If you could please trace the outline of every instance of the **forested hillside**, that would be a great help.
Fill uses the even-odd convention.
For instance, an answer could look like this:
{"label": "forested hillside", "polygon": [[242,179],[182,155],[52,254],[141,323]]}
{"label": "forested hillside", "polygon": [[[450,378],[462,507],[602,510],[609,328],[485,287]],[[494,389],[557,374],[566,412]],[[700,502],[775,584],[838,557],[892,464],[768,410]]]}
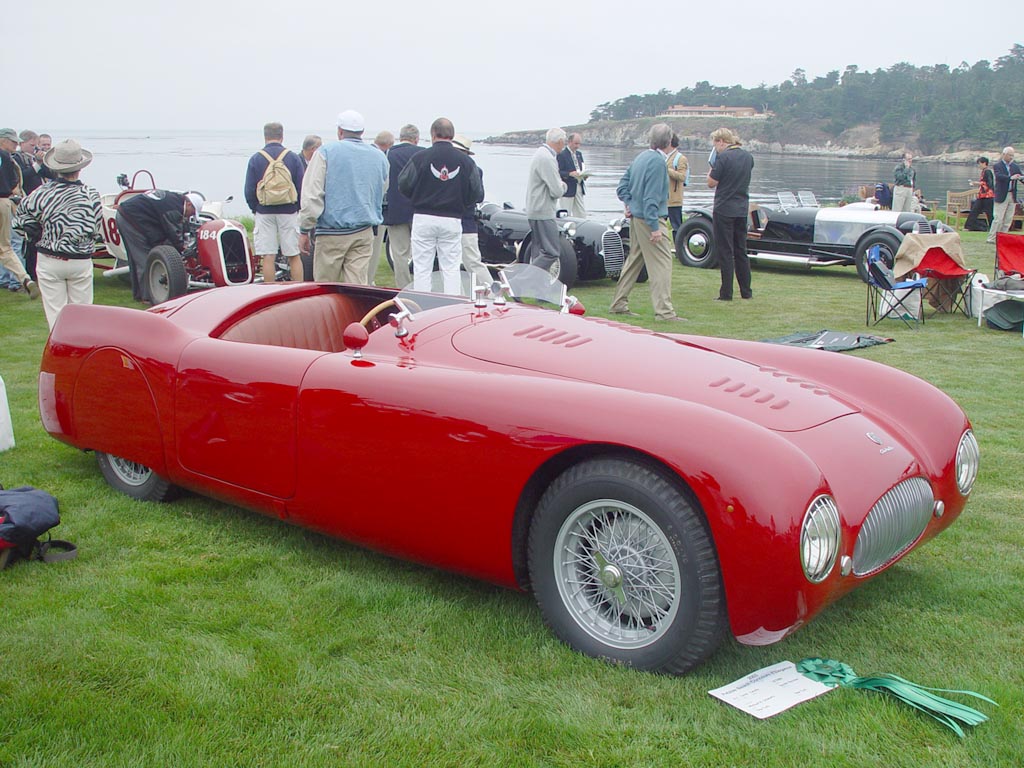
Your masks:
{"label": "forested hillside", "polygon": [[877,123],[882,142],[898,142],[913,138],[917,146],[930,153],[971,146],[1005,145],[1024,138],[1024,46],[1016,43],[1008,54],[997,59],[994,64],[984,60],[971,65],[966,62],[952,69],[945,65],[915,67],[904,62],[868,73],[851,64],[841,73],[836,70],[810,80],[803,69],[796,70],[788,81],[772,86],[763,84],[754,88],[715,86],[704,80],[674,93],[667,89],[651,94],[629,96],[595,107],[589,121],[627,120],[658,115],[674,104],[697,106],[705,105],[748,106],[773,113],[780,123],[808,120],[835,138],[854,124]]}

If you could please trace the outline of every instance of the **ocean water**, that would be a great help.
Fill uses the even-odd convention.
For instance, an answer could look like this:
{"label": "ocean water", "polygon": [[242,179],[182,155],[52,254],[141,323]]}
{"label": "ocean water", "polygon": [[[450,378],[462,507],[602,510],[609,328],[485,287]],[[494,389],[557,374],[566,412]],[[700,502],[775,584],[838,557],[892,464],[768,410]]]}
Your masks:
{"label": "ocean water", "polygon": [[[101,193],[117,192],[116,176],[149,169],[158,188],[199,191],[210,200],[234,199],[226,205],[226,213],[234,216],[249,213],[242,194],[248,158],[262,146],[262,130],[171,131],[155,130],[127,131],[51,131],[57,141],[73,137],[94,154],[94,162],[82,172],[82,179]],[[780,190],[811,190],[821,202],[833,202],[879,180],[891,182],[894,161],[756,154],[751,190],[753,200],[774,203]],[[534,146],[485,145],[478,142],[473,144],[475,159],[483,170],[487,200],[523,207],[529,165]],[[582,146],[587,169],[593,173],[587,184],[587,211],[596,218],[610,218],[622,212],[614,190],[625,169],[640,150]],[[968,181],[977,177],[974,166],[917,163],[918,181],[926,198],[944,204],[946,190],[967,190]],[[706,187],[707,152],[688,152],[692,182],[686,193],[686,204],[710,205],[714,193]],[[285,144],[296,151],[307,132],[328,136],[326,130],[287,131]]]}

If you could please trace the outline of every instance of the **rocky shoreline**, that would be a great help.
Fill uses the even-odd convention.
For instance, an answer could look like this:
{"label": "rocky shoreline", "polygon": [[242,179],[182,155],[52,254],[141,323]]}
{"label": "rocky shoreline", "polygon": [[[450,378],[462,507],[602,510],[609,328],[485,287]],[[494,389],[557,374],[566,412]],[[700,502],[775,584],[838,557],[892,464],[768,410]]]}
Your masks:
{"label": "rocky shoreline", "polygon": [[[972,165],[983,155],[993,160],[999,156],[1001,148],[975,148],[963,144],[940,148],[921,148],[912,134],[900,142],[881,142],[877,125],[862,125],[851,127],[834,140],[816,126],[806,123],[795,124],[772,120],[731,120],[643,118],[629,121],[606,121],[565,127],[566,131],[582,133],[586,145],[627,149],[645,146],[649,127],[657,122],[668,122],[680,137],[680,147],[686,151],[710,151],[709,133],[724,124],[738,133],[749,150],[755,153],[846,158],[898,160],[907,149],[915,154],[915,162]],[[509,132],[481,139],[482,143],[514,145],[536,145],[542,143],[546,129]]]}

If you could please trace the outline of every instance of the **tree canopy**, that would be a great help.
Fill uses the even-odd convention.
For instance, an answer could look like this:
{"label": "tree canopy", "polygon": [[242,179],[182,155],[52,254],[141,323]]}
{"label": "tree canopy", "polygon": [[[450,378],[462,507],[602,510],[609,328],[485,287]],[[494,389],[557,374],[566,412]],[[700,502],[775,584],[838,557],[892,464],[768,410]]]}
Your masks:
{"label": "tree canopy", "polygon": [[751,106],[786,120],[815,120],[833,137],[856,124],[878,123],[882,141],[899,141],[913,135],[920,146],[936,150],[961,142],[1002,145],[1024,136],[1024,118],[1018,106],[1024,102],[1024,46],[1016,43],[1007,54],[993,63],[983,60],[972,65],[965,62],[953,69],[941,64],[917,67],[904,62],[873,72],[861,71],[856,64],[810,79],[804,69],[796,69],[788,80],[772,87],[763,83],[755,88],[716,86],[705,80],[675,92],[664,89],[652,94],[632,95],[598,106],[591,112],[590,122],[655,117],[674,105]]}

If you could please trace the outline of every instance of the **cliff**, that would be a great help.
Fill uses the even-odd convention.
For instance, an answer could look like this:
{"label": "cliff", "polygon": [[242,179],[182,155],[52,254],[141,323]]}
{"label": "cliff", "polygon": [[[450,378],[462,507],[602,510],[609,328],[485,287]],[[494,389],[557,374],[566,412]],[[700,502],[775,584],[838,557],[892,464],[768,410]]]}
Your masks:
{"label": "cliff", "polygon": [[[868,124],[853,126],[834,138],[812,121],[788,121],[775,118],[764,119],[676,118],[640,118],[626,121],[604,121],[565,127],[566,132],[581,132],[585,143],[594,146],[623,147],[646,146],[649,128],[657,122],[667,122],[679,136],[681,149],[710,151],[709,133],[721,126],[726,126],[739,134],[745,146],[753,152],[760,153],[888,159],[899,159],[906,150],[927,161],[961,164],[974,163],[979,154],[997,158],[1002,150],[994,148],[979,149],[962,146],[953,146],[938,154],[924,156],[916,145],[916,136],[910,135],[905,142],[882,142],[878,124]],[[510,132],[481,139],[483,143],[536,145],[542,143],[547,129]]]}

